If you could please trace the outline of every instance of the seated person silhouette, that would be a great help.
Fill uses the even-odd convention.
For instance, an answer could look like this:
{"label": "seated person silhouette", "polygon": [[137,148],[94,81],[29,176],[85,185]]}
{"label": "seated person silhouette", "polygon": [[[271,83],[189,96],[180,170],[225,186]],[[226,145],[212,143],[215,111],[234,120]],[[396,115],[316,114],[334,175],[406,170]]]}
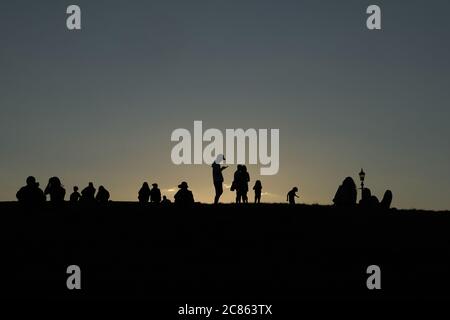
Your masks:
{"label": "seated person silhouette", "polygon": [[152,185],[152,189],[150,191],[150,199],[151,203],[159,204],[161,201],[161,193],[157,183],[153,183]]}
{"label": "seated person silhouette", "polygon": [[371,192],[369,188],[363,188],[362,193],[362,197],[360,201],[359,202],[359,207],[365,209],[371,209],[369,210],[378,209],[379,207],[379,201],[377,197],[371,194]]}
{"label": "seated person silhouette", "polygon": [[144,182],[141,188],[138,193],[138,199],[140,203],[148,203],[150,198],[150,190],[149,186],[147,182]]}
{"label": "seated person silhouette", "polygon": [[26,186],[22,187],[16,194],[16,197],[19,202],[24,204],[31,205],[42,204],[45,200],[45,196],[43,191],[39,188],[39,184],[33,176],[29,176],[26,180]]}
{"label": "seated person silhouette", "polygon": [[76,203],[80,200],[81,196],[79,192],[77,191],[79,190],[78,186],[74,186],[73,188],[73,192],[70,196],[70,202],[72,203]]}
{"label": "seated person silhouette", "polygon": [[95,198],[96,201],[101,204],[107,204],[109,200],[110,196],[109,192],[102,186],[100,186],[98,190],[97,194]]}
{"label": "seated person silhouette", "polygon": [[381,202],[380,205],[381,209],[386,210],[390,209],[391,203],[392,203],[393,195],[391,191],[392,190],[386,190],[383,197]]}
{"label": "seated person silhouette", "polygon": [[95,201],[95,194],[96,190],[94,187],[92,182],[89,182],[88,186],[82,190],[81,194],[81,198],[80,200],[85,203],[94,203]]}
{"label": "seated person silhouette", "polygon": [[184,206],[192,206],[194,203],[194,198],[192,193],[189,189],[188,191],[188,186],[187,182],[183,181],[180,185],[178,185],[179,190],[177,192],[174,197],[176,206],[177,205]]}
{"label": "seated person silhouette", "polygon": [[347,177],[339,187],[337,191],[333,200],[335,206],[340,207],[352,207],[356,205],[357,192],[356,191],[356,186],[353,179],[351,177]]}
{"label": "seated person silhouette", "polygon": [[368,188],[363,188],[362,193],[361,199],[359,202],[359,207],[363,208],[367,208],[366,209],[371,207],[371,202],[372,204],[371,197],[372,197],[371,190]]}
{"label": "seated person silhouette", "polygon": [[295,205],[295,200],[296,196],[298,199],[299,197],[296,193],[298,192],[298,188],[297,187],[293,187],[293,189],[288,192],[287,195],[287,201],[288,201],[290,205]]}
{"label": "seated person silhouette", "polygon": [[163,205],[167,205],[171,204],[171,201],[164,195],[162,200],[161,203]]}
{"label": "seated person silhouette", "polygon": [[51,177],[44,192],[45,196],[48,195],[46,194],[50,195],[50,201],[55,203],[58,202],[63,202],[64,200],[65,195],[66,191],[63,187],[59,178],[57,177]]}
{"label": "seated person silhouette", "polygon": [[255,184],[253,188],[255,194],[255,198],[254,202],[256,203],[260,203],[262,190],[262,185],[260,180],[256,180]]}

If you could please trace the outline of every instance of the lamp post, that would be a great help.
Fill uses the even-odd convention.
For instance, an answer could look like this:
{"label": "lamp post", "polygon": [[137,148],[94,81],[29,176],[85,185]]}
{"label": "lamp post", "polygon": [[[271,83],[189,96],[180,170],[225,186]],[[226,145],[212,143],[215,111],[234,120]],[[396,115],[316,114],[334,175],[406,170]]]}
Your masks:
{"label": "lamp post", "polygon": [[360,170],[359,175],[361,183],[361,197],[362,197],[364,186],[365,173],[361,167],[361,172]]}

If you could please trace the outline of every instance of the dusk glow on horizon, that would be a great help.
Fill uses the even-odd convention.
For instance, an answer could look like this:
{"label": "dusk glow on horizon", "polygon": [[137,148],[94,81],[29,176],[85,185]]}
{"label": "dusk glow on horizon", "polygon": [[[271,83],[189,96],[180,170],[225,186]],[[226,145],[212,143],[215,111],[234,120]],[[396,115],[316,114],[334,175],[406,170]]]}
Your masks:
{"label": "dusk glow on horizon", "polygon": [[[450,111],[450,59],[448,1],[376,1],[383,9],[383,30],[371,32],[366,27],[368,1],[277,1],[273,0],[219,1],[204,0],[142,1],[75,1],[82,11],[82,29],[73,32],[66,29],[66,7],[72,3],[56,1],[9,1],[0,3],[0,36],[2,40],[0,56],[0,201],[14,201],[27,176],[34,175],[43,189],[52,175],[60,178],[69,196],[74,185],[84,189],[91,180],[96,187],[103,185],[110,191],[112,201],[137,201],[137,193],[143,182],[158,183],[162,193],[172,199],[180,182],[187,181],[196,201],[212,204],[214,196],[211,164],[175,165],[170,156],[176,143],[170,140],[172,132],[181,127],[194,133],[194,121],[202,121],[203,129],[216,128],[224,134],[228,128],[257,129],[279,129],[279,171],[273,175],[261,175],[262,164],[249,164],[249,201],[253,202],[253,186],[256,180],[262,181],[262,202],[286,202],[286,193],[295,186],[299,188],[297,203],[331,204],[338,187],[348,175],[359,185],[358,172],[363,168],[366,173],[365,184],[380,200],[387,188],[393,191],[393,207],[438,210],[450,210],[450,150],[448,146]],[[235,195],[230,189],[237,161],[224,170],[224,193],[220,202],[233,203]]]}

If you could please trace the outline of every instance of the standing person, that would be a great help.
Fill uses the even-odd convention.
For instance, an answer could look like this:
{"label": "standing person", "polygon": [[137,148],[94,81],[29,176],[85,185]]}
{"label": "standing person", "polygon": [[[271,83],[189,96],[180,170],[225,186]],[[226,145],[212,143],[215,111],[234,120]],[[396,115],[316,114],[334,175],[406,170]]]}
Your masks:
{"label": "standing person", "polygon": [[220,163],[225,160],[225,158],[221,153],[220,156],[219,154],[214,162],[213,161],[212,168],[213,182],[215,189],[215,193],[214,204],[218,204],[220,197],[223,193],[223,183],[224,179],[223,176],[222,171],[229,167],[227,166],[221,166]]}
{"label": "standing person", "polygon": [[262,185],[260,180],[256,180],[255,184],[253,188],[255,194],[255,198],[254,202],[256,203],[260,203],[262,190]]}
{"label": "standing person", "polygon": [[152,189],[150,191],[150,199],[151,203],[154,203],[159,204],[161,201],[161,193],[157,183],[153,183],[152,185]]}
{"label": "standing person", "polygon": [[299,197],[296,193],[298,192],[298,188],[296,187],[295,186],[292,190],[287,193],[287,201],[289,201],[289,204],[294,205],[295,205],[295,197],[299,198]]}
{"label": "standing person", "polygon": [[240,203],[242,198],[242,165],[238,164],[237,167],[236,171],[234,172],[234,176],[233,181],[231,186],[230,191],[236,191],[236,203]]}
{"label": "standing person", "polygon": [[248,196],[247,196],[249,188],[248,185],[249,180],[250,182],[250,178],[249,174],[245,165],[243,165],[241,169],[242,169],[241,180],[241,194],[243,203],[248,203]]}
{"label": "standing person", "polygon": [[53,177],[51,178],[50,178],[46,188],[45,189],[44,193],[45,197],[48,193],[50,196],[50,201],[55,203],[56,202],[63,202],[65,197],[66,191],[63,187],[59,178],[57,177]]}
{"label": "standing person", "polygon": [[147,182],[144,182],[141,188],[138,193],[138,197],[139,203],[148,203],[150,198],[150,191],[151,193],[149,186]]}
{"label": "standing person", "polygon": [[73,192],[70,196],[70,202],[72,203],[76,203],[80,200],[81,196],[79,192],[77,191],[79,190],[78,186],[74,186],[73,188]]}

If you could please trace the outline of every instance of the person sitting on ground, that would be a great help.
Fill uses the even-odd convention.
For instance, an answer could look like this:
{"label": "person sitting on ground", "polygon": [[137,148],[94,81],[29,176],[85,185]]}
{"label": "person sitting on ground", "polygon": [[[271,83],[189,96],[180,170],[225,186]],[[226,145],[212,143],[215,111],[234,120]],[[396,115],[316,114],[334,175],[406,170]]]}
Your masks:
{"label": "person sitting on ground", "polygon": [[95,198],[96,201],[101,204],[104,204],[108,203],[110,196],[109,192],[102,186],[100,186],[98,190],[97,194]]}
{"label": "person sitting on ground", "polygon": [[82,190],[81,194],[81,198],[80,200],[85,203],[91,203],[95,202],[95,194],[96,190],[92,182],[89,182],[88,186]]}
{"label": "person sitting on ground", "polygon": [[50,195],[50,201],[55,203],[56,202],[63,202],[65,197],[66,191],[63,187],[59,178],[57,177],[53,177],[49,179],[49,181],[47,187],[45,188],[44,195]]}
{"label": "person sitting on ground", "polygon": [[190,206],[194,204],[194,198],[192,193],[189,189],[188,191],[188,186],[187,182],[184,181],[177,187],[181,190],[178,190],[174,197],[176,206],[177,205],[184,206]]}
{"label": "person sitting on ground", "polygon": [[74,186],[73,188],[73,192],[70,196],[70,202],[72,203],[76,203],[80,200],[81,196],[79,192],[77,191],[79,190],[78,186]]}
{"label": "person sitting on ground", "polygon": [[152,189],[150,191],[150,199],[151,203],[159,204],[161,201],[161,193],[157,183],[153,183],[152,185]]}
{"label": "person sitting on ground", "polygon": [[380,205],[381,209],[387,210],[390,209],[391,203],[392,203],[393,195],[391,190],[386,190],[383,197],[381,202]]}
{"label": "person sitting on ground", "polygon": [[353,179],[351,177],[347,177],[339,187],[337,191],[333,200],[335,206],[340,207],[352,207],[356,205],[357,192],[356,191],[356,186]]}
{"label": "person sitting on ground", "polygon": [[171,204],[171,201],[164,195],[162,200],[161,203],[163,205],[167,205]]}
{"label": "person sitting on ground", "polygon": [[260,203],[262,190],[262,185],[260,180],[256,180],[255,184],[253,188],[255,194],[255,198],[254,202],[256,203]]}
{"label": "person sitting on ground", "polygon": [[39,183],[37,183],[35,177],[31,176],[29,176],[26,180],[26,186],[20,188],[16,195],[17,200],[21,203],[29,205],[41,204],[41,203],[45,202],[45,197],[43,192],[39,187]]}
{"label": "person sitting on ground", "polygon": [[287,195],[287,201],[288,201],[290,205],[295,205],[295,200],[296,196],[298,199],[299,197],[296,193],[298,192],[298,188],[297,187],[293,187],[293,189],[288,192]]}
{"label": "person sitting on ground", "polygon": [[361,200],[360,198],[359,204],[358,202],[359,207],[364,208],[366,209],[371,207],[372,199],[371,200],[372,196],[371,191],[369,188],[363,188],[362,193]]}
{"label": "person sitting on ground", "polygon": [[151,192],[149,186],[147,182],[144,182],[141,188],[138,193],[138,199],[140,203],[148,203],[150,198],[150,194]]}

